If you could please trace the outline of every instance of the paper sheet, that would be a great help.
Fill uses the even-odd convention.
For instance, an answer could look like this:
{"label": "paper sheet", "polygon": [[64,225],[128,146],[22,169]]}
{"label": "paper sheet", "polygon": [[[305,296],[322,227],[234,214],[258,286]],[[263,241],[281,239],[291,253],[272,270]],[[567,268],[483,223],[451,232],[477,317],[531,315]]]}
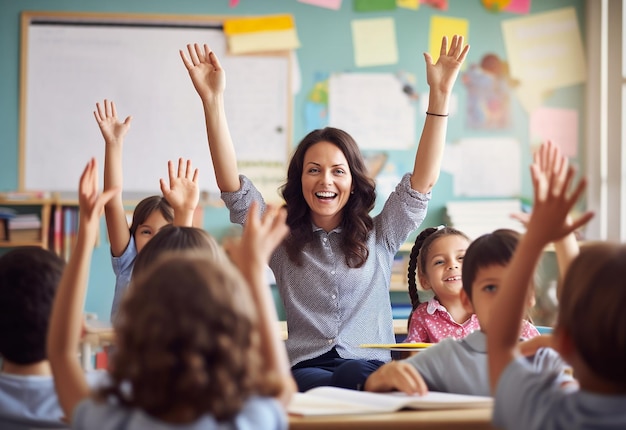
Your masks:
{"label": "paper sheet", "polygon": [[[511,76],[520,81],[526,91],[535,95],[528,96],[529,101],[539,99],[548,90],[583,83],[586,79],[586,66],[581,36],[574,7],[568,7],[543,13],[502,21],[503,34]],[[527,111],[531,113],[535,106],[528,105],[525,100],[521,100]]]}
{"label": "paper sheet", "polygon": [[395,23],[393,18],[377,18],[373,19],[352,20],[352,26],[353,46],[356,66],[361,67],[384,65],[397,64],[398,60],[398,50],[396,36]]}
{"label": "paper sheet", "polygon": [[349,73],[332,75],[329,82],[329,125],[340,128],[350,133],[362,149],[407,149],[415,146],[415,108],[410,98],[403,92],[401,82],[392,74]]}
{"label": "paper sheet", "polygon": [[531,114],[529,123],[531,143],[531,146],[539,146],[543,141],[551,140],[560,147],[564,155],[571,157],[576,157],[579,137],[578,130],[578,111],[571,109],[566,109],[542,107],[536,110]]}
{"label": "paper sheet", "polygon": [[467,19],[457,18],[452,18],[445,16],[438,16],[436,15],[431,17],[430,23],[429,44],[429,52],[433,58],[433,62],[436,62],[440,55],[441,47],[441,43],[443,36],[447,36],[449,45],[454,35],[459,35],[464,37],[464,43],[467,44],[468,40],[469,22]]}
{"label": "paper sheet", "polygon": [[442,165],[442,169],[453,175],[454,195],[468,197],[518,197],[521,192],[521,157],[519,143],[516,139],[507,137],[483,137],[462,139],[458,142],[446,146]]}

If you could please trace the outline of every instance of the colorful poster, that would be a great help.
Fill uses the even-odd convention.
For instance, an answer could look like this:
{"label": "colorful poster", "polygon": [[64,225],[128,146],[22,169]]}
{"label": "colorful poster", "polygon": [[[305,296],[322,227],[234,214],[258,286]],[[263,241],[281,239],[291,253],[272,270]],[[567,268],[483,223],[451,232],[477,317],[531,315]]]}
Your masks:
{"label": "colorful poster", "polygon": [[511,89],[516,84],[508,75],[508,65],[495,54],[490,53],[484,55],[480,63],[470,65],[469,69],[462,75],[461,80],[467,89],[466,112],[467,127],[473,129],[505,129],[511,127],[510,99]]}

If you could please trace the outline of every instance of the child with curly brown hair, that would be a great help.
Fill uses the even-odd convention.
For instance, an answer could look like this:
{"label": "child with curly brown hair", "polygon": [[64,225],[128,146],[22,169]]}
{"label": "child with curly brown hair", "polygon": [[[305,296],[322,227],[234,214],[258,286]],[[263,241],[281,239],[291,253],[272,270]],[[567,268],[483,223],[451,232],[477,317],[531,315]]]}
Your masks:
{"label": "child with curly brown hair", "polygon": [[54,304],[48,340],[48,352],[60,403],[73,428],[113,427],[123,429],[148,428],[217,428],[224,425],[245,428],[287,429],[285,408],[295,388],[283,343],[276,328],[276,310],[264,277],[264,270],[271,253],[288,232],[285,211],[270,206],[260,218],[257,204],[250,212],[241,241],[231,244],[228,250],[234,265],[225,259],[218,261],[204,250],[164,254],[133,279],[133,283],[122,303],[115,327],[116,350],[110,372],[110,383],[95,393],[90,393],[75,353],[79,340],[82,310],[91,256],[100,215],[104,206],[120,189],[113,189],[98,193],[96,162],[92,159],[81,176],[79,192],[80,224],[74,252],[62,277]]}

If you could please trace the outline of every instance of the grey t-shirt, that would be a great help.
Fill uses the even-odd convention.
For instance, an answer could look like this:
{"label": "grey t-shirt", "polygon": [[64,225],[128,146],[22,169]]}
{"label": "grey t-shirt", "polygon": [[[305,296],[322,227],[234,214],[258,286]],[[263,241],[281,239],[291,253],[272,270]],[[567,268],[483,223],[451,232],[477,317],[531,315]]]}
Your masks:
{"label": "grey t-shirt", "polygon": [[[461,339],[447,338],[407,359],[419,372],[431,391],[436,391],[486,396],[491,396],[488,374],[487,351],[487,338],[484,332],[478,330]],[[549,372],[557,374],[560,382],[564,382],[573,380],[572,376],[566,371],[570,368],[552,348],[540,348],[534,356],[525,358],[531,370],[535,372]]]}

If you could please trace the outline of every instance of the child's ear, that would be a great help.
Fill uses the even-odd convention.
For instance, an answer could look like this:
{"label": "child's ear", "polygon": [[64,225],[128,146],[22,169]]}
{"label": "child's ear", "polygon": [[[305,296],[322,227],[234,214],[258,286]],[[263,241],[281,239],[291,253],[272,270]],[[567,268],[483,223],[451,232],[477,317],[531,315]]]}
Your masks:
{"label": "child's ear", "polygon": [[461,289],[460,294],[459,292],[460,296],[461,302],[465,311],[472,314],[475,313],[474,310],[473,306],[469,297],[464,289]]}
{"label": "child's ear", "polygon": [[555,350],[567,361],[570,356],[571,358],[575,350],[572,338],[568,332],[564,329],[557,326],[554,330],[552,334],[552,345]]}
{"label": "child's ear", "polygon": [[419,283],[422,289],[426,290],[430,290],[432,288],[425,274],[418,272],[417,276],[418,278]]}

